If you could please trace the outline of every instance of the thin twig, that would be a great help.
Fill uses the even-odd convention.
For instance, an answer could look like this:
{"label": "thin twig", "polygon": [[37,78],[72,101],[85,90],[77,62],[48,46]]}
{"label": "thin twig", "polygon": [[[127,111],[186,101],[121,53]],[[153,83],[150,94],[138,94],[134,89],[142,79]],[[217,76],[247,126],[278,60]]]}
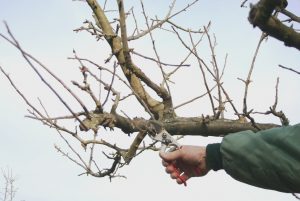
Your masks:
{"label": "thin twig", "polygon": [[134,10],[132,7],[131,11],[135,24],[135,29],[132,35],[136,34],[135,33],[136,30],[137,34],[139,34],[139,32],[138,24],[134,11]]}
{"label": "thin twig", "polygon": [[44,65],[39,61],[35,58],[23,50],[11,32],[6,22],[4,22],[7,30],[13,41],[8,38],[2,34],[0,32],[0,36],[3,38],[8,42],[17,48],[22,54],[25,59],[29,61],[28,65],[30,63],[31,63],[28,58],[32,59],[35,62],[45,70],[62,85],[77,101],[81,106],[86,113],[87,117],[89,115],[88,110],[83,103],[73,92],[70,88],[68,88],[66,84],[53,73]]}
{"label": "thin twig", "polygon": [[[72,151],[79,159],[81,162],[81,164],[74,159],[69,156],[69,155],[65,153],[59,148],[55,144],[55,148],[64,155],[72,161],[74,162],[85,169],[88,169],[88,167],[84,160],[83,159],[77,151],[71,146],[69,142],[63,135],[60,130],[56,127],[55,127],[57,132],[58,132],[60,136],[65,142]],[[44,110],[45,113],[49,120],[49,115],[41,100],[39,99],[38,99],[40,103],[40,104]],[[54,125],[56,123],[50,123]]]}
{"label": "thin twig", "polygon": [[292,194],[296,199],[300,200],[300,198],[296,193],[292,193]]}
{"label": "thin twig", "polygon": [[[289,121],[288,119],[282,111],[276,111],[276,109],[278,101],[278,94],[279,78],[278,76],[276,83],[275,89],[276,93],[275,94],[275,99],[274,104],[271,108],[270,106],[270,113],[279,118],[283,126],[287,126],[289,125]],[[268,113],[267,111],[266,113]]]}
{"label": "thin twig", "polygon": [[291,71],[300,75],[300,72],[295,70],[291,68],[286,67],[282,65],[278,65],[279,67],[287,70]]}
{"label": "thin twig", "polygon": [[[168,74],[169,77],[180,69],[178,68],[181,68],[181,65],[185,63],[189,57],[194,53],[190,51],[189,50],[187,56],[183,59],[177,68]],[[203,32],[199,40],[195,43],[195,47],[197,47],[200,43],[202,40],[204,36],[204,32]],[[211,23],[210,21],[206,27],[207,27],[208,30],[210,27]]]}
{"label": "thin twig", "polygon": [[139,56],[148,60],[150,60],[154,62],[159,63],[162,65],[166,66],[179,67],[190,67],[190,64],[170,64],[160,61],[158,61],[158,60],[151,57],[146,56],[139,53],[135,51],[132,51],[130,52],[138,56]]}
{"label": "thin twig", "polygon": [[[195,53],[193,49],[188,45],[186,44],[178,32],[178,30],[177,32],[173,26],[172,28],[175,33],[176,33],[177,37],[185,48],[192,54],[196,57],[197,61],[198,59],[202,65],[204,65],[205,68],[210,74],[214,79],[216,79],[214,73],[210,70],[208,66],[204,61],[203,59],[199,57],[199,55]],[[196,48],[196,44],[194,41],[194,47],[192,48]],[[204,35],[204,32],[201,37],[201,40]],[[210,23],[209,24],[210,26]]]}
{"label": "thin twig", "polygon": [[281,10],[280,12],[290,18],[290,20],[300,23],[300,17],[296,15],[285,9]]}
{"label": "thin twig", "polygon": [[211,94],[209,88],[207,81],[205,72],[203,68],[201,60],[198,59],[199,58],[200,58],[198,54],[197,47],[196,49],[195,44],[193,38],[191,34],[189,34],[193,49],[192,50],[195,55],[197,55],[197,57],[198,64],[202,74],[204,84],[206,89],[211,103],[212,109],[214,116],[216,116],[216,113],[213,99]]}
{"label": "thin twig", "polygon": [[116,73],[117,63],[115,62],[113,66],[114,70],[113,71],[111,82],[107,90],[108,91],[105,99],[103,103],[103,108],[106,103],[110,94],[112,86],[113,85]]}
{"label": "thin twig", "polygon": [[133,40],[135,40],[140,38],[148,34],[155,29],[160,27],[166,22],[172,18],[185,11],[192,6],[197,2],[200,0],[196,0],[184,7],[184,8],[173,14],[171,14],[175,4],[176,0],[173,0],[173,1],[171,5],[167,14],[163,20],[161,20],[155,24],[153,25],[148,29],[144,31],[139,34],[132,36],[128,37],[128,41]]}
{"label": "thin twig", "polygon": [[73,158],[68,155],[70,154],[63,152],[65,151],[60,150],[62,149],[56,145],[54,145],[54,148],[64,156],[79,166],[86,170],[88,168],[86,167]]}
{"label": "thin twig", "polygon": [[[194,102],[194,101],[199,99],[207,95],[208,93],[209,92],[205,92],[205,93],[190,100],[180,104],[174,107],[174,110],[179,108],[180,107],[184,106],[192,102]],[[209,90],[210,92],[214,90],[215,87],[216,89],[217,85],[217,84]]]}
{"label": "thin twig", "polygon": [[218,64],[216,58],[215,50],[216,42],[215,42],[213,46],[210,35],[208,32],[207,28],[204,25],[204,29],[209,42],[209,46],[211,51],[212,57],[212,63],[214,68],[215,74],[215,82],[217,83],[218,89],[218,98],[217,100],[219,104],[218,109],[218,114],[217,112],[215,118],[219,118],[220,114],[223,119],[224,117],[224,105],[222,100],[221,89],[221,77],[219,73],[219,69]]}
{"label": "thin twig", "polygon": [[[140,98],[136,92],[132,89],[130,85],[125,82],[125,81],[121,79],[121,82],[122,80],[125,84],[125,85],[129,87],[135,96],[140,102],[144,107],[148,113],[149,114],[151,115],[152,114],[151,112],[144,101]],[[92,76],[92,77],[99,82],[100,82],[104,85],[105,85],[106,88],[110,88],[108,87],[110,86],[101,80],[99,80],[99,78],[90,71],[88,71]],[[119,94],[119,91],[118,93],[115,89],[114,91],[112,87],[111,89],[114,94]],[[117,73],[116,76],[118,77]],[[115,107],[114,105],[112,108]],[[154,118],[153,115],[152,118]]]}
{"label": "thin twig", "polygon": [[247,7],[245,5],[248,0],[244,0],[241,4],[240,7]]}
{"label": "thin twig", "polygon": [[248,93],[249,85],[251,82],[251,77],[254,67],[255,63],[258,53],[258,52],[263,40],[264,40],[266,36],[265,33],[262,33],[257,46],[254,54],[250,68],[248,74],[247,79],[244,81],[243,81],[245,84],[245,88],[243,102],[243,109],[244,113],[247,113],[247,97]]}
{"label": "thin twig", "polygon": [[43,114],[34,106],[30,103],[23,93],[18,89],[10,77],[4,70],[0,65],[0,69],[1,71],[9,81],[11,85],[15,90],[21,97],[30,108],[34,110],[32,111],[35,111],[41,118],[45,118]]}
{"label": "thin twig", "polygon": [[[90,156],[88,166],[89,169],[91,169],[92,162],[94,161],[93,158],[94,152],[95,144],[92,144],[90,151]],[[93,140],[96,140],[97,134],[97,132],[94,132]]]}
{"label": "thin twig", "polygon": [[[14,41],[7,40],[11,43],[20,51],[23,57],[29,65],[34,71],[42,81],[56,96],[61,102],[69,111],[76,119],[81,125],[82,123],[82,122],[80,118],[78,118],[71,108],[58,93],[50,84],[51,83],[47,82],[31,61],[30,59],[31,59],[36,62],[37,60],[32,57],[23,50],[18,42],[14,37],[11,32],[7,24],[5,23],[8,33],[12,39]],[[82,104],[87,116],[89,115],[88,111],[84,105]],[[59,82],[63,85],[67,88],[63,82]],[[44,66],[42,66],[45,70],[45,68],[48,69]],[[86,129],[84,125],[82,127]],[[1,33],[0,35],[3,37],[3,36]],[[41,66],[41,65],[39,62],[38,64]],[[4,37],[5,39],[7,38],[5,37]],[[78,101],[80,101],[79,98]],[[75,97],[77,96],[72,96]],[[70,91],[71,93],[71,90]]]}
{"label": "thin twig", "polygon": [[174,27],[185,32],[191,32],[189,33],[200,34],[204,32],[202,31],[201,30],[201,29],[197,31],[189,29],[186,29],[174,23],[169,20],[166,21]]}
{"label": "thin twig", "polygon": [[[163,69],[161,63],[160,58],[158,52],[156,48],[155,41],[153,36],[152,31],[149,31],[149,33],[152,43],[152,47],[156,56],[157,62],[158,60],[157,64],[161,71],[162,77],[163,77],[163,81],[166,85],[168,92],[168,96],[171,97],[171,94],[169,85],[166,79],[166,74]],[[150,26],[149,24],[147,15],[142,1],[141,2],[142,10],[148,30],[150,30]],[[170,10],[168,15],[170,14],[172,10],[175,5],[176,0],[174,0],[171,6],[170,5]],[[161,86],[163,86],[162,84]]]}
{"label": "thin twig", "polygon": [[248,111],[247,106],[247,97],[248,93],[249,85],[251,82],[251,77],[254,67],[255,63],[258,53],[258,52],[263,41],[266,37],[267,36],[266,34],[262,32],[262,33],[255,51],[250,68],[248,74],[246,81],[239,78],[239,80],[243,81],[245,85],[244,95],[243,102],[243,112],[244,116],[248,118],[251,122],[254,127],[260,130],[259,128],[256,124],[254,120],[250,115],[250,114],[252,111],[253,110]]}
{"label": "thin twig", "polygon": [[[131,90],[133,90],[130,86],[125,80],[120,77],[122,76],[120,76],[109,69],[102,66],[88,59],[82,58],[76,57],[78,58],[69,57],[68,59],[74,60],[74,59],[78,60],[76,59],[83,61],[85,61],[93,65],[99,69],[100,71],[104,71],[108,72],[113,75],[115,76],[122,82]],[[101,80],[101,77],[100,79],[98,78],[97,80]]]}
{"label": "thin twig", "polygon": [[[61,127],[55,123],[53,123],[57,120],[49,118],[48,118],[43,115],[36,107],[32,105],[24,95],[16,86],[9,76],[3,69],[0,65],[0,69],[2,73],[6,76],[10,83],[18,94],[19,94],[24,101],[35,113],[30,113],[34,116],[33,117],[29,116],[26,116],[33,119],[38,120],[51,127],[55,127],[57,129],[65,132],[68,133],[77,138],[77,133],[71,131],[63,127]],[[37,118],[37,113],[40,116],[38,117]],[[74,116],[73,117],[74,119]]]}
{"label": "thin twig", "polygon": [[105,0],[103,7],[103,11],[104,10],[106,9],[107,1],[108,0]]}

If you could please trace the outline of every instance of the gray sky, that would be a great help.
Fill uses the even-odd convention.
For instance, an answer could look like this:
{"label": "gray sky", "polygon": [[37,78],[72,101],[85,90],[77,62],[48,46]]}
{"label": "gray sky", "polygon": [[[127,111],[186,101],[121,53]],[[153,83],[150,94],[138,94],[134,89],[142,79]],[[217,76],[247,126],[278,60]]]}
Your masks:
{"label": "gray sky", "polygon": [[[10,167],[17,176],[16,184],[18,188],[16,200],[37,201],[87,200],[124,201],[141,200],[148,201],[158,199],[186,200],[235,201],[295,200],[293,195],[260,189],[237,182],[224,173],[224,171],[210,172],[208,176],[189,180],[187,187],[179,186],[166,175],[157,152],[148,152],[134,160],[131,165],[120,170],[120,173],[126,175],[127,179],[116,179],[111,182],[106,178],[99,179],[88,176],[78,176],[83,170],[56,152],[53,145],[65,146],[55,131],[23,116],[27,113],[27,107],[1,74],[0,79],[1,98],[0,111],[1,138],[0,145],[0,168]],[[75,48],[80,56],[89,58],[102,64],[108,54],[105,42],[96,42],[94,38],[86,33],[73,33],[73,29],[80,27],[85,19],[91,19],[91,11],[85,3],[62,0],[41,1],[35,0],[20,1],[0,0],[0,20],[6,20],[15,35],[24,48],[50,68],[54,72],[68,82],[80,78],[78,64],[67,59]],[[224,77],[224,84],[237,106],[241,109],[244,86],[236,77],[245,78],[260,35],[259,28],[253,29],[247,19],[249,8],[240,8],[240,1],[201,1],[175,20],[184,27],[198,29],[212,21],[211,31],[216,35],[218,45],[216,50],[219,63],[223,65],[226,53],[228,53],[228,59]],[[276,78],[280,75],[279,98],[278,108],[285,111],[292,124],[299,123],[299,92],[300,77],[294,73],[278,68],[278,63],[299,70],[299,52],[294,49],[285,47],[282,42],[270,38],[263,44],[258,56],[249,93],[249,107],[264,112],[274,103],[274,98]],[[19,87],[33,102],[37,103],[37,97],[41,98],[53,115],[60,114],[65,109],[38,79],[26,65],[20,54],[5,42],[0,39],[0,65],[9,73]],[[172,93],[176,105],[205,92],[199,78],[200,72],[195,61],[191,61],[192,66],[181,71],[173,78],[177,85],[172,85]],[[175,36],[167,37],[159,31],[156,43],[162,59],[170,63],[176,63],[186,55],[186,51],[174,42]],[[207,100],[199,100],[186,107],[181,108],[176,112],[182,116],[198,116],[211,113]],[[161,18],[166,14],[170,1],[160,1],[158,5],[155,1],[145,0],[146,9],[152,17],[156,15]],[[219,142],[221,138],[186,137],[180,143],[203,145],[212,142]],[[151,41],[147,38],[144,42],[129,44],[138,51],[153,56]],[[145,112],[132,105],[125,105],[126,113],[133,117]],[[288,9],[300,13],[300,1],[291,1]],[[198,51],[209,59],[210,53],[205,41]],[[278,123],[278,119],[258,116],[258,121]],[[149,73],[153,71],[144,60],[136,58],[138,63],[145,66],[145,71]],[[137,11],[140,7],[138,0],[131,0],[127,8],[134,6]],[[186,5],[186,1],[177,2],[176,10]],[[129,139],[116,131],[116,136],[125,141]],[[6,32],[3,23],[0,27],[1,34]],[[144,27],[144,20],[139,18],[139,25]],[[225,114],[229,119],[233,112],[229,111]],[[0,186],[4,182],[0,178]]]}

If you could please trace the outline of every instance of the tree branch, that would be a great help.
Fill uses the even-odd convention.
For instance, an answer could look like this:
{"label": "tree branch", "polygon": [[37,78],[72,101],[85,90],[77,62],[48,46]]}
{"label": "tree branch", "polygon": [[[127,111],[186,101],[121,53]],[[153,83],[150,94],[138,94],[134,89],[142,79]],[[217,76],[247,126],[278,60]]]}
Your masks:
{"label": "tree branch", "polygon": [[300,72],[295,70],[291,68],[286,67],[282,65],[278,65],[279,67],[287,70],[291,71],[300,75]]}
{"label": "tree branch", "polygon": [[274,10],[279,7],[282,11],[284,9],[286,5],[285,6],[286,1],[284,0],[276,0],[278,1],[270,0],[260,0],[256,5],[252,6],[249,14],[249,18],[248,18],[250,22],[254,27],[257,26],[264,32],[273,37],[283,42],[284,42],[285,45],[289,47],[293,47],[299,50],[300,50],[300,33],[296,32],[292,27],[289,27],[285,25],[279,20],[275,17],[271,16]]}
{"label": "tree branch", "polygon": [[[101,27],[107,41],[110,45],[113,53],[116,57],[123,71],[123,72],[130,84],[135,93],[136,96],[139,96],[138,100],[142,99],[146,104],[148,108],[147,111],[151,111],[150,116],[157,119],[161,118],[161,112],[165,106],[162,103],[152,98],[146,91],[142,85],[141,80],[142,80],[160,96],[163,96],[165,93],[146,76],[137,66],[132,63],[128,63],[129,59],[128,54],[126,53],[126,48],[123,47],[126,34],[123,32],[123,39],[115,35],[111,26],[101,7],[96,0],[87,0],[88,5],[90,6],[94,13]],[[127,62],[126,59],[126,55],[127,54]],[[122,40],[124,41],[122,45]],[[126,41],[125,44],[126,47]]]}
{"label": "tree branch", "polygon": [[200,0],[196,0],[189,4],[185,7],[179,11],[173,14],[172,15],[172,11],[174,7],[176,0],[173,0],[172,4],[171,5],[167,14],[163,20],[159,20],[155,25],[153,25],[146,30],[136,35],[128,37],[128,41],[133,40],[139,39],[140,38],[148,34],[155,29],[161,27],[163,24],[167,22],[172,23],[169,20],[179,14],[185,11],[190,7],[199,1]]}
{"label": "tree branch", "polygon": [[[143,131],[147,131],[151,132],[151,124],[159,124],[167,130],[173,135],[183,135],[218,136],[224,136],[228,134],[240,131],[247,130],[257,131],[258,129],[254,127],[251,123],[243,122],[238,121],[240,120],[228,120],[224,119],[216,120],[210,118],[204,117],[178,117],[164,122],[153,120],[147,120],[140,118],[129,119],[129,118],[116,114],[103,113],[105,114],[93,114],[91,119],[87,119],[83,121],[83,122],[87,128],[94,129],[100,126],[108,126],[109,121],[111,128],[115,127],[121,129],[124,133],[129,134],[135,132]],[[275,124],[263,124],[257,123],[257,124],[261,130],[267,129],[280,126]]]}
{"label": "tree branch", "polygon": [[290,18],[290,20],[300,23],[300,17],[296,15],[285,9],[281,10],[280,12]]}

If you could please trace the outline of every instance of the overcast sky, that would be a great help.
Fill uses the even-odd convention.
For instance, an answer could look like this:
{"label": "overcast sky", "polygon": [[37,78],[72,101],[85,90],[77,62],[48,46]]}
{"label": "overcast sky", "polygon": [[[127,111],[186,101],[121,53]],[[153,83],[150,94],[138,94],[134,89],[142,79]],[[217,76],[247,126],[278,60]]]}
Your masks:
{"label": "overcast sky", "polygon": [[[147,152],[119,171],[128,178],[115,179],[111,182],[106,178],[94,178],[90,176],[78,176],[83,170],[56,152],[53,145],[65,146],[63,142],[53,130],[25,117],[28,108],[4,77],[0,75],[1,102],[0,111],[1,140],[0,145],[0,168],[11,168],[16,177],[17,195],[15,200],[38,201],[86,200],[91,201],[101,200],[106,201],[129,201],[142,200],[147,201],[172,199],[173,201],[186,200],[235,201],[296,200],[292,195],[256,188],[236,181],[222,171],[210,172],[207,177],[188,180],[188,187],[179,186],[165,173],[157,152]],[[92,20],[90,8],[83,2],[67,0],[53,0],[49,1],[31,0],[24,1],[0,0],[0,19],[6,21],[17,38],[24,48],[45,64],[54,72],[69,83],[70,79],[79,79],[78,64],[67,59],[74,49],[81,55],[103,64],[109,53],[104,41],[97,41],[87,33],[76,33],[72,31],[81,26],[86,19]],[[207,1],[201,0],[194,7],[175,19],[182,27],[198,29],[212,21],[211,32],[216,36],[218,45],[216,51],[219,64],[223,65],[227,52],[228,58],[224,78],[224,85],[230,93],[238,108],[241,109],[244,86],[237,78],[245,78],[261,33],[258,28],[252,28],[247,19],[249,8],[240,8],[240,1]],[[300,77],[296,74],[278,67],[279,64],[300,70],[299,51],[285,47],[283,43],[270,38],[262,46],[258,56],[249,93],[249,107],[261,111],[266,111],[274,102],[275,85],[277,77],[280,77],[278,109],[283,110],[293,124],[299,123]],[[20,53],[0,38],[0,64],[11,76],[19,87],[33,102],[38,103],[37,97],[41,98],[53,115],[66,111],[48,89],[41,85],[39,80],[26,65]],[[190,61],[191,66],[178,72],[174,78],[176,85],[172,85],[172,93],[176,105],[205,92],[199,78],[200,72],[196,62]],[[174,43],[175,35],[165,36],[163,32],[158,32],[156,41],[162,60],[171,63],[179,62],[186,54],[186,50],[178,43]],[[179,116],[198,116],[211,113],[207,100],[200,100],[176,111]],[[156,1],[144,0],[147,12],[154,18],[156,14],[160,19],[167,13],[170,1]],[[221,138],[187,137],[180,143],[189,144],[204,145],[211,142],[220,142]],[[136,50],[145,54],[154,55],[149,38],[145,42],[129,44]],[[126,113],[133,117],[145,112],[132,105],[125,105]],[[300,2],[295,0],[289,3],[288,9],[300,14]],[[140,12],[139,0],[131,0],[127,8],[135,7],[138,16]],[[204,43],[199,49],[200,53],[208,58],[210,54],[208,46]],[[258,116],[257,120],[264,122],[279,123],[278,119]],[[151,73],[153,66],[147,66],[144,60],[136,58],[140,65],[144,65],[147,71]],[[181,1],[176,4],[175,10],[184,7],[188,1]],[[6,33],[5,26],[0,24],[0,33]],[[137,18],[141,27],[145,27],[143,19]],[[233,114],[228,111],[226,117],[231,118]],[[116,6],[113,0],[108,9]],[[115,136],[122,135],[116,131]],[[4,184],[1,177],[0,186]]]}

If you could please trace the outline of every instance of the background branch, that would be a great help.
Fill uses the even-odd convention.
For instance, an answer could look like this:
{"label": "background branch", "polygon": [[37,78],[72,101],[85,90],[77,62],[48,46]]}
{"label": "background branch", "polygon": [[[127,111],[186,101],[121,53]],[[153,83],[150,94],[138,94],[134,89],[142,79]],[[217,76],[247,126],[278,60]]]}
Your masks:
{"label": "background branch", "polygon": [[251,9],[249,14],[249,18],[248,18],[250,22],[254,27],[257,26],[264,32],[269,35],[283,42],[287,46],[296,48],[300,51],[300,33],[296,32],[292,27],[289,27],[284,24],[278,19],[274,16],[272,16],[273,11],[277,8],[281,9],[282,11],[287,5],[287,1],[285,0],[280,0],[276,1],[270,0],[261,0],[256,4],[251,6]]}

